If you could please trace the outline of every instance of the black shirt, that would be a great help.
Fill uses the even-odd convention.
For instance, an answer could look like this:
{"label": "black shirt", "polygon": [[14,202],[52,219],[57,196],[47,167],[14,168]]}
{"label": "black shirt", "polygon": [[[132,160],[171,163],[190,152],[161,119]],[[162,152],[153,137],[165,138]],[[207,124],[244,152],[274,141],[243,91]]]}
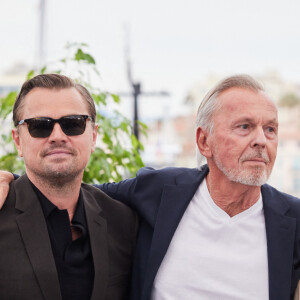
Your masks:
{"label": "black shirt", "polygon": [[78,201],[74,215],[71,224],[79,232],[80,237],[72,241],[72,236],[69,216],[67,210],[60,210],[51,202],[32,184],[35,191],[38,196],[45,218],[47,225],[53,253],[58,274],[62,298],[64,300],[87,300],[91,298],[94,281],[94,270],[92,254],[87,224],[81,192]]}

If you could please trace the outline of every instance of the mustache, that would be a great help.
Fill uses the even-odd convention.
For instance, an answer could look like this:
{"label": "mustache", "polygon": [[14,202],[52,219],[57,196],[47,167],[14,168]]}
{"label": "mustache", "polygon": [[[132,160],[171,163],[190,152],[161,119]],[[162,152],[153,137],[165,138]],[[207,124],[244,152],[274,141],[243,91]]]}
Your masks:
{"label": "mustache", "polygon": [[47,148],[43,150],[42,150],[40,155],[43,157],[47,156],[49,153],[55,150],[63,150],[68,152],[75,156],[76,152],[73,148],[67,146],[63,143],[57,143],[59,142],[51,144],[52,145]]}
{"label": "mustache", "polygon": [[265,163],[269,163],[270,161],[269,157],[267,153],[263,151],[256,151],[256,152],[248,154],[245,155],[240,158],[241,162],[254,159],[262,159]]}

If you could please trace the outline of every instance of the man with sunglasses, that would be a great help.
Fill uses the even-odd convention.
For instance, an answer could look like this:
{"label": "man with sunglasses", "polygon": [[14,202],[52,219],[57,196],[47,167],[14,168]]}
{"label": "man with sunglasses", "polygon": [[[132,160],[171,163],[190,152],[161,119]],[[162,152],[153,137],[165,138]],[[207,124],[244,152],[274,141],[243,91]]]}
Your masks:
{"label": "man with sunglasses", "polygon": [[47,74],[37,76],[24,83],[13,107],[13,119],[16,127],[12,131],[14,141],[19,155],[24,158],[26,173],[12,183],[5,204],[0,212],[0,299],[35,300],[41,299],[56,300],[94,299],[113,300],[127,299],[133,253],[138,224],[136,216],[128,207],[110,198],[98,189],[81,183],[84,170],[90,155],[94,151],[97,133],[95,105],[92,98],[86,89],[65,76],[54,74]]}

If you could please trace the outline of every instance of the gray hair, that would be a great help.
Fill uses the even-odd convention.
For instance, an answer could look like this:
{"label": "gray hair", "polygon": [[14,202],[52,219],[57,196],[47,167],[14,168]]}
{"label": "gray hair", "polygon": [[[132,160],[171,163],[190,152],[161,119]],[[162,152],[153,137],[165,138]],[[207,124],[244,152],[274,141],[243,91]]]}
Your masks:
{"label": "gray hair", "polygon": [[[214,113],[221,109],[221,104],[218,100],[218,96],[223,92],[231,88],[239,88],[248,89],[255,92],[264,92],[264,88],[260,83],[250,76],[242,74],[243,75],[236,75],[226,78],[218,83],[213,89],[208,92],[200,104],[197,114],[196,121],[196,128],[200,127],[207,131],[211,134],[213,133],[214,125],[212,120]],[[197,148],[197,158],[198,166],[199,168],[205,159]]]}

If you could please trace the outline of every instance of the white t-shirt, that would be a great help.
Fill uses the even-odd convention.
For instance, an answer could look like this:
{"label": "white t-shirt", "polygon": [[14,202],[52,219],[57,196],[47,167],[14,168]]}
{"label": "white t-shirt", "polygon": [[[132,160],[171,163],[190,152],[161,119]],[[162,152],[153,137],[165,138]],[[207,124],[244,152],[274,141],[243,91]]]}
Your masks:
{"label": "white t-shirt", "polygon": [[205,179],[198,189],[184,214],[171,242],[165,257],[159,269],[153,285],[151,300],[158,300],[239,300],[269,300],[268,279],[268,267],[265,222],[263,211],[262,197],[250,208],[235,216],[231,217],[214,203],[208,191]]}

